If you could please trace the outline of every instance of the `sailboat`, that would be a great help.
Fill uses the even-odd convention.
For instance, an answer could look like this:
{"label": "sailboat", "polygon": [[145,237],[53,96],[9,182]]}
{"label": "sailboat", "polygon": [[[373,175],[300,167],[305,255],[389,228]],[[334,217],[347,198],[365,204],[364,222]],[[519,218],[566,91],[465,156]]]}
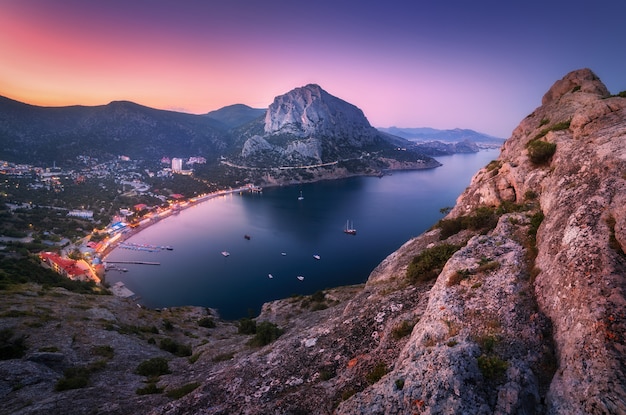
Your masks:
{"label": "sailboat", "polygon": [[356,230],[353,226],[348,220],[346,223],[346,226],[344,230],[344,233],[351,235],[356,235]]}

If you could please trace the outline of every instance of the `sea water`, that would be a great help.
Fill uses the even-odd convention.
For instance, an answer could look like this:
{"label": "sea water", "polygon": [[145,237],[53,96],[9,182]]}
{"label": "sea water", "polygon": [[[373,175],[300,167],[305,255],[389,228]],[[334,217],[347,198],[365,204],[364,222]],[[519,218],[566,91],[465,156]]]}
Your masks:
{"label": "sea water", "polygon": [[[436,223],[443,216],[439,209],[453,206],[458,195],[469,185],[471,177],[482,167],[498,156],[498,150],[484,150],[477,153],[436,157],[444,166],[426,170],[397,172],[383,177],[357,177],[338,180],[263,189],[262,193],[238,193],[212,199],[182,211],[153,225],[130,238],[128,242],[168,246],[174,249],[155,252],[138,251],[116,248],[106,259],[110,261],[129,260],[157,262],[161,265],[123,265],[129,272],[107,271],[106,280],[111,284],[120,281],[139,296],[139,303],[152,308],[191,305],[216,308],[222,318],[231,319],[257,315],[263,302],[299,294],[310,294],[326,288],[365,282],[373,269],[387,256],[412,237],[419,235]],[[348,221],[358,231],[355,236],[343,232]]]}

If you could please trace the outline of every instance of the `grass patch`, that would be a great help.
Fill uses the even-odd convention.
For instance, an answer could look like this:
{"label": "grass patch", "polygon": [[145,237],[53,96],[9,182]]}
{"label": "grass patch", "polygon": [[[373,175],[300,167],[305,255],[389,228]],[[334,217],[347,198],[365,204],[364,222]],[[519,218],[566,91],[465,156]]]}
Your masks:
{"label": "grass patch", "polygon": [[198,324],[200,327],[209,328],[215,328],[216,326],[216,324],[214,320],[210,317],[204,317],[199,320],[198,319]]}
{"label": "grass patch", "polygon": [[373,384],[377,382],[389,371],[387,367],[383,362],[378,362],[374,367],[366,376],[366,379],[369,384]]}
{"label": "grass patch", "polygon": [[113,347],[106,345],[104,346],[96,346],[92,348],[92,353],[95,355],[103,357],[108,359],[112,359],[114,356],[114,351]]}
{"label": "grass patch", "polygon": [[161,357],[157,357],[146,360],[140,363],[136,369],[135,373],[142,376],[151,377],[157,377],[165,374],[169,374],[170,372],[167,360]]}
{"label": "grass patch", "polygon": [[508,362],[495,355],[482,355],[477,358],[478,367],[484,378],[488,380],[499,380],[503,378],[507,368],[508,368]]}
{"label": "grass patch", "polygon": [[470,277],[472,273],[469,269],[462,269],[454,272],[449,278],[446,283],[446,287],[451,287],[457,285],[459,285],[461,281]]}
{"label": "grass patch", "polygon": [[142,388],[138,388],[136,391],[136,395],[140,395],[159,394],[163,392],[163,388],[159,388],[156,384],[155,382],[149,382],[146,386]]}
{"label": "grass patch", "polygon": [[7,328],[0,330],[0,360],[18,359],[22,357],[27,349],[26,342],[25,344],[26,335],[16,336],[11,328]]}
{"label": "grass patch", "polygon": [[200,386],[200,383],[196,382],[192,382],[187,384],[186,384],[178,388],[170,390],[166,392],[166,396],[167,396],[174,399],[178,399],[188,394],[194,390],[199,386]]}
{"label": "grass patch", "polygon": [[233,359],[234,355],[234,352],[231,352],[227,353],[222,353],[215,356],[212,359],[213,362],[220,362],[227,361]]}
{"label": "grass patch", "polygon": [[283,330],[273,323],[264,321],[256,325],[256,335],[247,343],[251,346],[257,347],[261,347],[271,343],[283,334]]}
{"label": "grass patch", "polygon": [[528,143],[527,148],[530,161],[535,165],[539,165],[548,164],[551,158],[556,151],[556,145],[557,144],[539,140],[533,140]]}
{"label": "grass patch", "polygon": [[447,261],[460,247],[459,245],[445,244],[441,244],[425,250],[413,258],[407,269],[407,279],[412,283],[417,283],[431,280],[437,276]]}
{"label": "grass patch", "polygon": [[394,339],[398,340],[411,334],[415,324],[413,321],[404,320],[398,324],[393,327],[391,333]]}
{"label": "grass patch", "polygon": [[191,356],[192,354],[192,350],[191,346],[178,343],[170,338],[165,338],[160,341],[159,345],[160,349],[164,350],[173,354],[180,357]]}
{"label": "grass patch", "polygon": [[450,219],[442,219],[434,226],[440,229],[440,239],[443,240],[465,229],[485,231],[491,230],[497,225],[498,213],[504,213],[502,212],[497,212],[493,207],[482,206],[475,209],[470,215],[464,215]]}

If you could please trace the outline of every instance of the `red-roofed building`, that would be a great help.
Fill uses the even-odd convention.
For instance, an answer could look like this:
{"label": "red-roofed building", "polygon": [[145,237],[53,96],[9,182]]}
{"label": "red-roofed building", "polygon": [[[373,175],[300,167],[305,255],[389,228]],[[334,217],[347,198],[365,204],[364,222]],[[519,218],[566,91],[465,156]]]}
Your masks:
{"label": "red-roofed building", "polygon": [[144,210],[145,208],[146,210],[148,206],[147,205],[142,203],[143,204],[137,204],[133,206],[134,210],[138,212]]}
{"label": "red-roofed building", "polygon": [[39,255],[42,262],[61,275],[73,280],[80,280],[85,281],[91,279],[99,283],[99,280],[84,261],[77,261],[67,258],[62,257],[55,253],[49,252],[41,252]]}
{"label": "red-roofed building", "polygon": [[184,197],[184,195],[180,194],[173,194],[172,193],[171,198],[178,200],[179,199],[183,199]]}

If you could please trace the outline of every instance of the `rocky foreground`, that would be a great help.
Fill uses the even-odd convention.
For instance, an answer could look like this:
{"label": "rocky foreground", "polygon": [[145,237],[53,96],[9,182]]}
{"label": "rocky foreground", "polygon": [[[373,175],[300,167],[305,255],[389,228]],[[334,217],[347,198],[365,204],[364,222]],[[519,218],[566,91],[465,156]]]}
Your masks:
{"label": "rocky foreground", "polygon": [[[365,285],[333,289],[307,297],[296,297],[266,304],[256,320],[257,334],[239,334],[243,325],[219,320],[210,310],[188,307],[157,311],[138,308],[133,302],[107,296],[86,296],[28,286],[0,292],[3,356],[22,350],[0,364],[0,412],[8,414],[397,414],[507,414],[626,414],[626,208],[626,98],[612,97],[594,73],[585,69],[570,73],[547,92],[540,107],[522,121],[505,144],[499,158],[478,172],[449,215],[430,231],[405,243],[374,270]],[[271,327],[268,345],[259,346],[260,327]]]}

